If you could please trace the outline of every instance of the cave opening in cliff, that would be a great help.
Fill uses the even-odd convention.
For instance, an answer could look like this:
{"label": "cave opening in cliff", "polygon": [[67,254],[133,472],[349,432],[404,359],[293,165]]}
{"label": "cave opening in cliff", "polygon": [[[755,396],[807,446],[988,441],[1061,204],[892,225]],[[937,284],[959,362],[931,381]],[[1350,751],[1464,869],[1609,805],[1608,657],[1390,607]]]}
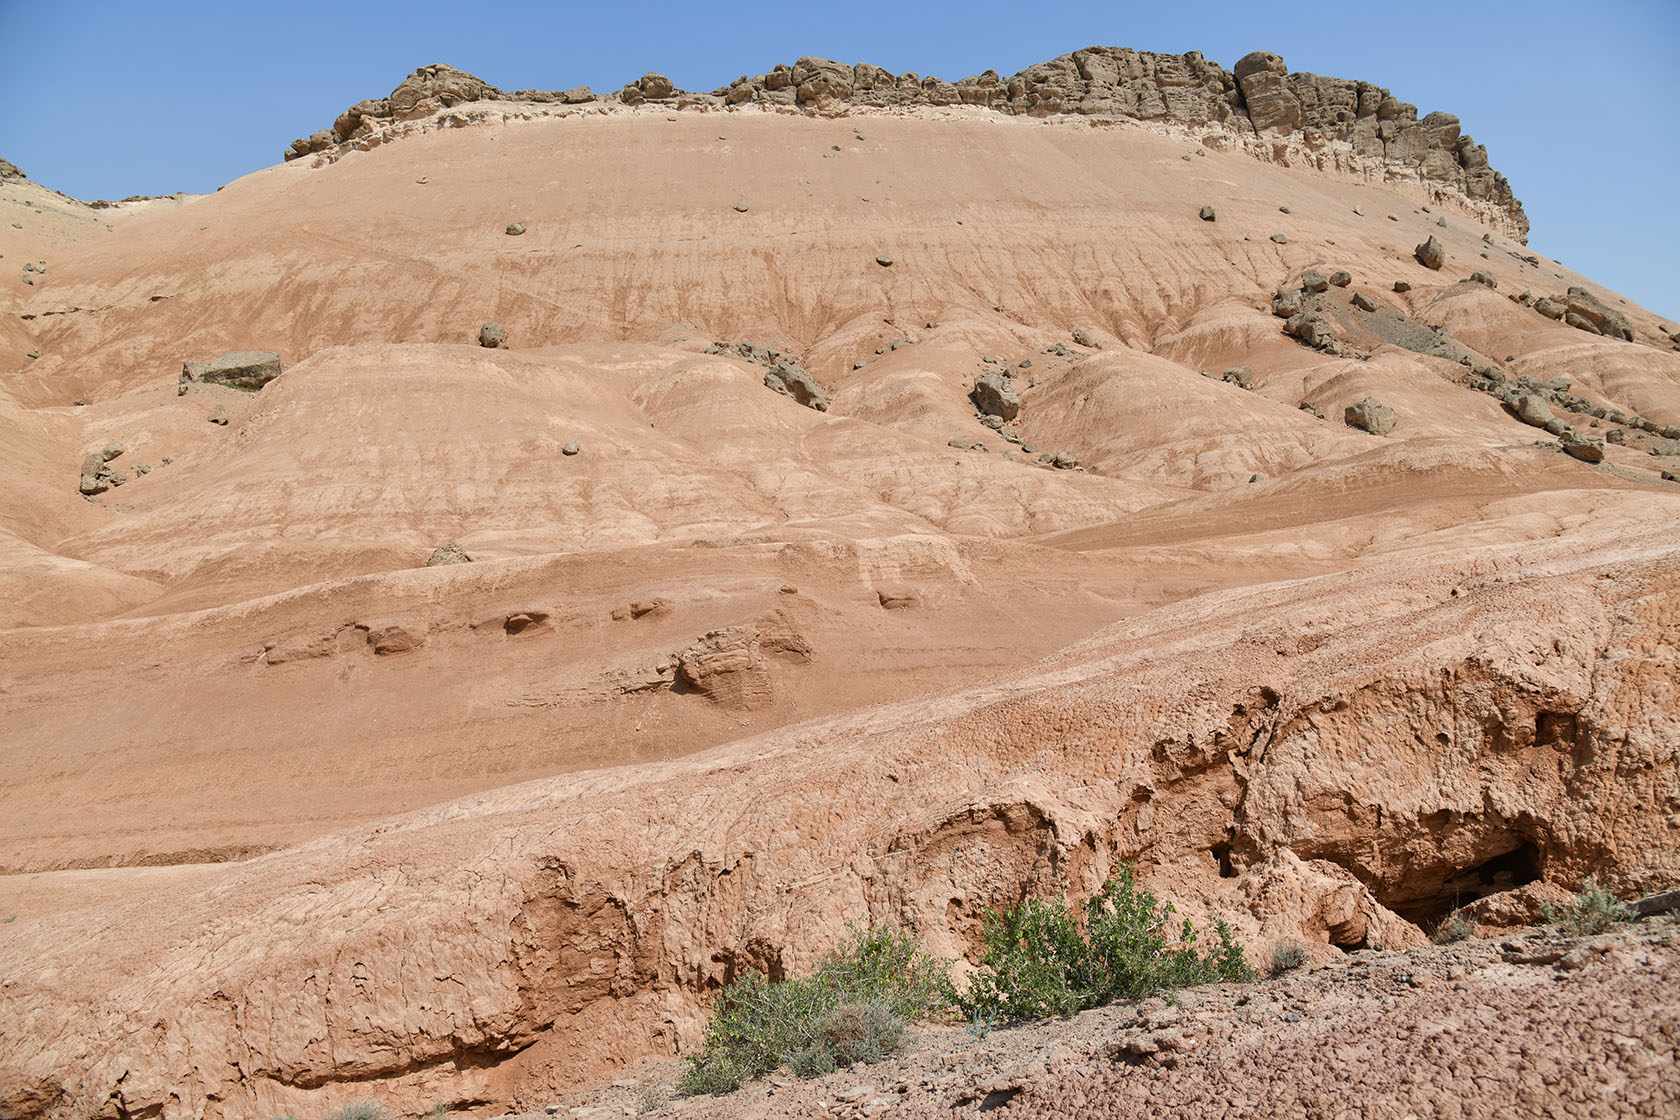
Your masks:
{"label": "cave opening in cliff", "polygon": [[1513,838],[1512,843],[1480,863],[1451,873],[1443,878],[1438,888],[1419,890],[1417,884],[1410,884],[1405,899],[1381,900],[1399,915],[1426,930],[1433,930],[1456,909],[1487,897],[1537,881],[1541,876],[1541,861],[1539,848],[1530,840]]}

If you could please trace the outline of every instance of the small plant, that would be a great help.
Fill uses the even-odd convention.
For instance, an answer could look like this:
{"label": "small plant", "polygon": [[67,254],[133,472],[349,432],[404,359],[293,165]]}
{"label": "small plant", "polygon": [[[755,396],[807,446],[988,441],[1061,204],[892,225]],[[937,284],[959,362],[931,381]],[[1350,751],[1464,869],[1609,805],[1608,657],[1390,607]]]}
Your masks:
{"label": "small plant", "polygon": [[1455,911],[1442,920],[1431,933],[1431,940],[1434,944],[1443,945],[1455,943],[1468,939],[1472,931],[1472,926],[1461,912]]}
{"label": "small plant", "polygon": [[996,1012],[987,1012],[980,1008],[976,1007],[965,1026],[968,1034],[975,1039],[984,1039],[991,1033],[994,1028],[996,1020]]}
{"label": "small plant", "polygon": [[1585,936],[1604,932],[1620,922],[1629,920],[1634,916],[1631,910],[1609,891],[1598,883],[1595,876],[1588,876],[1573,899],[1557,906],[1542,905],[1541,914],[1546,922],[1558,925],[1573,936]]}
{"label": "small plant", "polygon": [[954,998],[964,1017],[986,1016],[1011,1023],[1067,1014],[1125,999],[1139,999],[1209,982],[1247,982],[1256,978],[1231,927],[1221,920],[1214,923],[1218,944],[1205,953],[1197,951],[1198,933],[1189,920],[1175,922],[1173,904],[1159,902],[1153,893],[1140,885],[1127,864],[1084,904],[1082,924],[1064,898],[1030,899],[1007,911],[987,913],[980,971],[973,976],[968,991]]}
{"label": "small plant", "polygon": [[326,1115],[322,1120],[387,1120],[387,1114],[383,1107],[376,1103],[368,1101],[358,1101],[345,1106],[337,1111]]}
{"label": "small plant", "polygon": [[1308,962],[1307,950],[1296,941],[1281,941],[1274,944],[1269,971],[1270,975],[1277,976],[1301,967]]}
{"label": "small plant", "polygon": [[946,964],[923,953],[912,934],[901,931],[853,926],[848,941],[821,962],[811,977],[774,983],[757,974],[747,974],[729,985],[718,997],[699,1052],[691,1056],[676,1089],[686,1095],[732,1092],[747,1081],[787,1064],[799,1076],[818,1076],[853,1064],[878,1061],[903,1047],[907,1025],[944,1003]]}

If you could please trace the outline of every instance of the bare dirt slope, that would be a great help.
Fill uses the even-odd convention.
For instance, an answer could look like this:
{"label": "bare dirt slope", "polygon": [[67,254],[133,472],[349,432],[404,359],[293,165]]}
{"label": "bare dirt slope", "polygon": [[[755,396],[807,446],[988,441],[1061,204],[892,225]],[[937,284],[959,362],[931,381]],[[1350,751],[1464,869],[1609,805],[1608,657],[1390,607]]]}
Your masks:
{"label": "bare dirt slope", "polygon": [[[315,1110],[377,1091],[402,1107],[526,1105],[695,1040],[710,992],[746,967],[797,972],[853,918],[912,923],[943,953],[972,950],[984,909],[1041,889],[1087,890],[1128,858],[1199,914],[1226,912],[1255,944],[1294,935],[1327,961],[1356,946],[1407,948],[1458,904],[1499,926],[1595,871],[1626,893],[1677,881],[1677,552],[1680,359],[1664,322],[1481,224],[1489,214],[1436,183],[1373,180],[1197,128],[943,108],[813,113],[632,108],[562,113],[504,105],[415,117],[396,141],[258,171],[214,194],[91,210],[13,178],[0,185],[2,263],[0,300],[0,647],[0,1113],[232,1117]],[[258,393],[176,380],[182,364],[233,349],[276,350],[286,370]],[[1313,270],[1351,275],[1318,296],[1334,338],[1314,349],[1285,334],[1272,302]],[[713,344],[749,339],[799,361],[828,400],[821,412],[765,388],[766,367]],[[1506,407],[1520,377],[1580,436],[1611,436],[1591,465]],[[1591,333],[1534,306],[1574,285],[1591,289],[1634,338]],[[1005,437],[969,401],[976,376],[1009,370],[1021,405]],[[117,441],[124,485],[78,494],[82,457]],[[1384,436],[1347,426],[1343,410],[1371,397],[1395,414]],[[473,345],[484,321],[506,327],[507,350]],[[1431,235],[1447,253],[1438,272],[1412,254]],[[475,562],[423,566],[450,539]]]}

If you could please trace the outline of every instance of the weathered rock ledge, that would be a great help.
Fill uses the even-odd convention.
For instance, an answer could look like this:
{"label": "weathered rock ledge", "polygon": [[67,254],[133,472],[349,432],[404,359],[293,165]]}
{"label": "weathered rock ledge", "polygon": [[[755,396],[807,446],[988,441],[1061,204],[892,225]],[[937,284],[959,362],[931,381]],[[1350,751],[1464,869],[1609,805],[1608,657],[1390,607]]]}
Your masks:
{"label": "weathered rock ledge", "polygon": [[674,109],[719,109],[752,105],[812,112],[915,107],[976,106],[1019,115],[1077,114],[1085,117],[1153,121],[1189,127],[1217,125],[1229,134],[1248,139],[1257,155],[1282,160],[1309,159],[1321,168],[1352,171],[1425,186],[1438,198],[1455,196],[1483,220],[1525,243],[1530,224],[1507,179],[1489,166],[1486,150],[1461,131],[1458,117],[1441,111],[1419,118],[1416,108],[1370,82],[1289,72],[1282,59],[1264,50],[1248,54],[1229,71],[1197,52],[1169,55],[1112,47],[1092,47],[1034,65],[1006,79],[993,70],[953,82],[809,56],[703,94],[677,89],[667,77],[651,73],[607,95],[581,87],[560,91],[503,91],[476,77],[443,64],[420,67],[385,98],[363,100],[343,111],[332,126],[292,142],[284,158],[293,159],[376,139],[392,121],[416,120],[468,102],[496,102],[604,107],[652,104]]}

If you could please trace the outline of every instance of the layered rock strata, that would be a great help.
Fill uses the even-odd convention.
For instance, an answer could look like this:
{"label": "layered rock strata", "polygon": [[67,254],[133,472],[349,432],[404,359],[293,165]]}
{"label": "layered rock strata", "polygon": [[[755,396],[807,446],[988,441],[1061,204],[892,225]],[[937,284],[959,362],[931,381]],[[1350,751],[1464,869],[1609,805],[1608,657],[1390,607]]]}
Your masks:
{"label": "layered rock strata", "polygon": [[751,105],[809,111],[967,105],[1036,117],[1070,113],[1093,118],[1149,120],[1189,127],[1217,125],[1226,133],[1255,140],[1259,154],[1287,160],[1294,145],[1302,158],[1396,182],[1416,182],[1440,197],[1457,196],[1481,217],[1525,242],[1530,223],[1506,178],[1490,167],[1485,147],[1461,131],[1459,117],[1437,110],[1419,118],[1418,109],[1370,82],[1289,72],[1281,57],[1266,51],[1251,52],[1228,70],[1194,51],[1173,56],[1113,47],[1090,47],[1031,66],[1006,79],[993,70],[952,82],[911,72],[895,74],[878,66],[807,57],[703,94],[679,89],[666,77],[650,73],[612,93],[594,95],[585,86],[563,91],[504,91],[443,63],[418,68],[385,98],[361,100],[340,114],[333,126],[292,142],[287,159],[325,152],[377,134],[383,122],[419,118],[465,103],[487,101],[573,105],[595,103],[629,106],[653,103],[669,108],[718,108]]}

